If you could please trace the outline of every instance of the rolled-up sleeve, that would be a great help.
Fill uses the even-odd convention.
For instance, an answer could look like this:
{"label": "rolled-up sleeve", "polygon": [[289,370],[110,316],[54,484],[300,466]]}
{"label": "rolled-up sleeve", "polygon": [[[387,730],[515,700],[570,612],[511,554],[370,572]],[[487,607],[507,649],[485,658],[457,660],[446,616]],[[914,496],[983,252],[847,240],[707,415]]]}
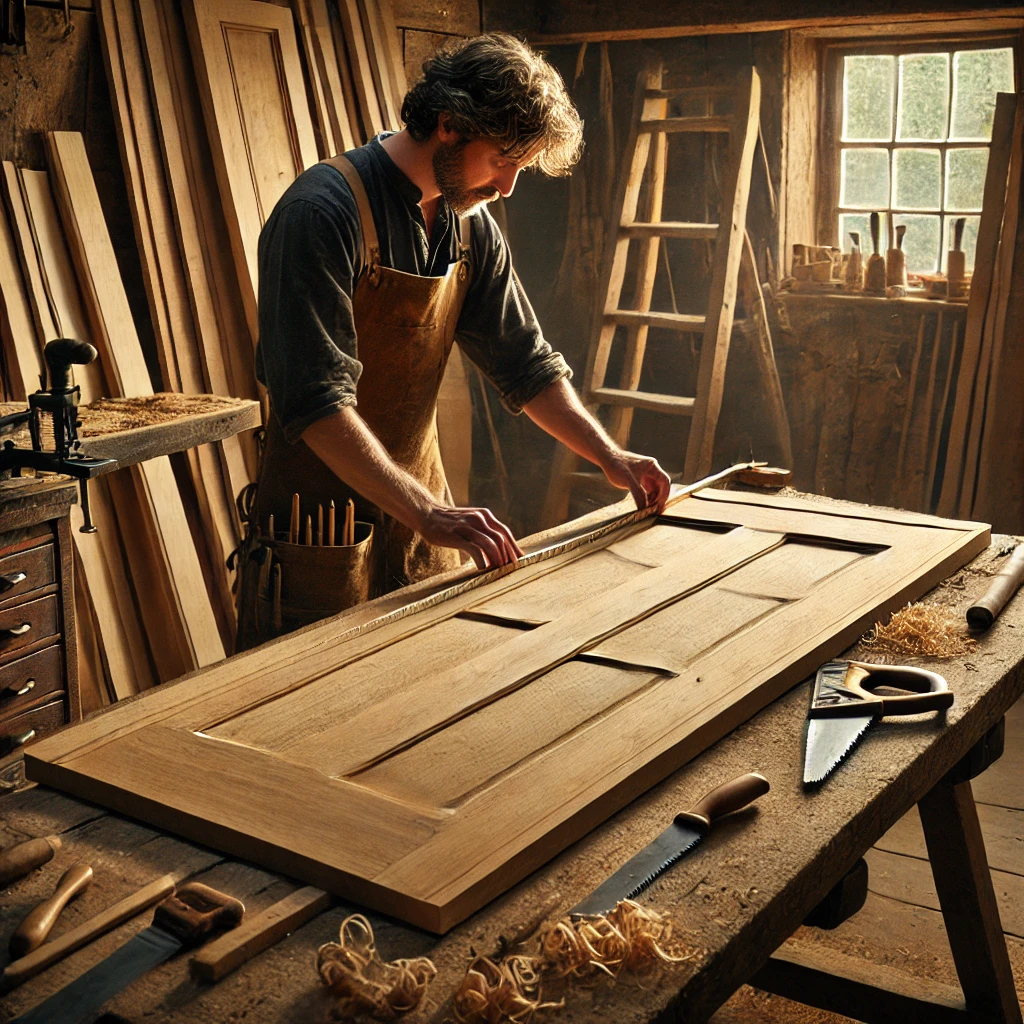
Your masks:
{"label": "rolled-up sleeve", "polygon": [[472,279],[458,324],[456,337],[460,346],[496,388],[505,407],[514,415],[554,381],[573,374],[561,354],[553,350],[544,337],[534,311],[514,269],[507,243],[486,207],[472,217]]}
{"label": "rolled-up sleeve", "polygon": [[356,406],[356,390],[362,367],[357,355],[357,342],[352,305],[353,281],[357,276],[358,228],[344,210],[332,215],[313,202],[298,198],[275,208],[259,239],[259,342],[256,355],[257,376],[270,392],[271,406],[289,441],[296,442],[309,425],[345,406]]}

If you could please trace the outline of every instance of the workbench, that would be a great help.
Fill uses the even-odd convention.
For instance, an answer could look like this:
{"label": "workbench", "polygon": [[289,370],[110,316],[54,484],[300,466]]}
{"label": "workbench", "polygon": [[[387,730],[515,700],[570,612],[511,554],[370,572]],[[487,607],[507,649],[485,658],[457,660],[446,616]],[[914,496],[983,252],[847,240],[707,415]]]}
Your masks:
{"label": "workbench", "polygon": [[[829,1005],[829,998],[864,1020],[1021,1020],[968,781],[953,785],[948,773],[985,764],[985,738],[996,739],[1002,717],[1024,691],[1024,598],[1015,599],[969,657],[937,664],[957,697],[945,720],[932,715],[877,725],[819,792],[805,793],[800,782],[809,685],[798,686],[443,938],[371,913],[379,951],[385,959],[429,955],[439,969],[424,1008],[404,1019],[419,1022],[450,1020],[449,1000],[474,952],[496,956],[529,940],[541,925],[556,919],[714,786],[752,769],[766,774],[773,788],[756,806],[720,822],[697,850],[660,878],[640,900],[671,914],[675,942],[692,956],[644,976],[591,982],[566,991],[566,1007],[537,1017],[557,1022],[604,1021],[626,1024],[672,1019],[703,1021],[746,981]],[[39,786],[0,800],[0,845],[57,832],[65,849],[48,864],[0,894],[0,938],[4,943],[28,908],[50,893],[59,875],[78,859],[94,865],[94,885],[66,910],[53,934],[72,927],[167,871],[190,875],[242,899],[253,914],[298,888],[299,884]],[[885,969],[868,969],[866,961],[816,953],[813,944],[786,941],[843,879],[855,878],[858,860],[919,800],[954,954],[971,1013],[954,990]],[[106,1007],[134,1021],[282,1023],[330,1021],[332,1000],[313,969],[316,948],[336,939],[342,918],[359,908],[338,903],[211,988],[189,979],[187,954],[173,958],[123,991]],[[87,969],[149,923],[147,912],[0,998],[0,1022],[28,1009]],[[936,594],[960,612],[984,587],[1007,538],[998,539]],[[855,980],[870,979],[875,990],[825,977],[823,970]],[[933,1004],[925,1009],[906,1002],[908,996],[925,996]]]}

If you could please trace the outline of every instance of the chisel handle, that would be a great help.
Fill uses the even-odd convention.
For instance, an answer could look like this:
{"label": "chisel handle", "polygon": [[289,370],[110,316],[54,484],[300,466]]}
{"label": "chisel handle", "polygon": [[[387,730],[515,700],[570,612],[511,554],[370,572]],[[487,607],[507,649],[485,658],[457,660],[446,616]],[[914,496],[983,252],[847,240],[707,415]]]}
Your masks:
{"label": "chisel handle", "polygon": [[5,850],[0,856],[0,889],[46,863],[61,849],[61,840],[56,836],[32,839]]}
{"label": "chisel handle", "polygon": [[990,585],[983,596],[966,611],[967,622],[971,629],[981,631],[989,628],[1004,606],[1014,595],[1024,579],[1024,545],[1020,545],[1015,550]]}
{"label": "chisel handle", "polygon": [[70,867],[61,878],[53,895],[34,908],[23,920],[11,937],[9,949],[12,960],[23,957],[43,943],[64,907],[76,896],[85,890],[91,882],[93,875],[92,867],[82,862]]}
{"label": "chisel handle", "polygon": [[766,778],[758,773],[751,772],[743,775],[714,789],[688,812],[688,816],[695,816],[701,818],[710,826],[716,819],[742,808],[769,791],[770,786]]}

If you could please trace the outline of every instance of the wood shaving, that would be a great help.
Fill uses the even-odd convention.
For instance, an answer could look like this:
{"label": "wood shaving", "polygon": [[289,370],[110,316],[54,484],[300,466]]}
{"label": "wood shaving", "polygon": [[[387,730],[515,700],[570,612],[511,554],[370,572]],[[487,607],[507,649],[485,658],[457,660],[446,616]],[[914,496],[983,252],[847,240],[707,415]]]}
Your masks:
{"label": "wood shaving", "polygon": [[427,989],[437,972],[432,960],[424,957],[383,962],[377,953],[372,927],[365,916],[354,913],[341,923],[339,943],[325,943],[317,951],[317,969],[323,981],[340,1000],[336,1010],[339,1015],[349,1017],[364,1013],[378,1020],[392,1020],[418,1007],[424,999]]}
{"label": "wood shaving", "polygon": [[671,922],[663,915],[629,900],[619,902],[611,913],[576,920],[562,919],[540,937],[540,954],[546,970],[558,977],[580,977],[598,970],[614,978],[622,969],[641,974],[658,962],[678,963],[689,959],[693,954],[679,955],[665,948],[671,937]]}
{"label": "wood shaving", "polygon": [[534,956],[513,955],[496,962],[485,956],[478,956],[473,959],[462,982],[453,999],[452,1009],[456,1024],[500,1024],[507,1021],[517,1024],[525,1024],[537,1011],[563,1008],[564,999],[556,1003],[543,1001],[541,987],[544,964],[542,960]]}
{"label": "wood shaving", "polygon": [[934,605],[911,604],[892,615],[887,625],[878,622],[860,641],[870,652],[901,657],[951,658],[970,653],[977,647],[977,641],[968,634],[965,620],[947,608]]}

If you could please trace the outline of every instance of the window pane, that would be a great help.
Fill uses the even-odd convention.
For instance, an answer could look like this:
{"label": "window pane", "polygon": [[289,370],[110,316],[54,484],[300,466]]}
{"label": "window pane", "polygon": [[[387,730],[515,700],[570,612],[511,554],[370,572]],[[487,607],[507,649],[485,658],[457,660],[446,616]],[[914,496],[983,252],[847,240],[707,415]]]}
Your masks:
{"label": "window pane", "polygon": [[985,177],[988,159],[988,149],[951,149],[947,151],[946,190],[945,208],[957,210],[981,210]]}
{"label": "window pane", "polygon": [[952,126],[950,135],[951,139],[990,141],[996,92],[1014,92],[1013,57],[1011,48],[1004,49],[961,51],[954,54],[953,69],[954,80]]}
{"label": "window pane", "polygon": [[[865,258],[873,252],[871,236],[869,215],[858,213],[853,214],[845,213],[839,216],[839,228],[840,248],[845,252],[852,252],[853,245],[849,232],[859,232],[860,249]],[[886,214],[882,213],[880,217],[880,251],[884,252],[886,245]]]}
{"label": "window pane", "polygon": [[948,94],[948,76],[949,54],[915,54],[900,56],[900,74],[899,107],[897,126],[897,140],[943,141],[946,137]]}
{"label": "window pane", "polygon": [[941,155],[938,149],[897,149],[893,155],[893,175],[894,207],[902,209],[941,209]]}
{"label": "window pane", "polygon": [[842,154],[841,197],[840,206],[873,209],[889,206],[889,152],[883,149],[843,149]]}
{"label": "window pane", "polygon": [[895,57],[890,55],[876,56],[849,56],[844,58],[844,86],[843,139],[854,141],[892,141],[893,88],[894,82]]}
{"label": "window pane", "polygon": [[[977,239],[978,228],[980,217],[976,216],[967,216],[961,243],[961,247],[965,253],[966,270],[969,272],[973,271]],[[942,269],[945,273],[946,252],[953,248],[954,226],[957,216],[946,216],[945,221],[945,238],[943,246],[943,264]]]}
{"label": "window pane", "polygon": [[905,253],[908,273],[931,273],[937,271],[939,264],[941,222],[939,217],[915,214],[896,214],[894,218],[894,226],[904,224],[907,228],[902,247]]}

